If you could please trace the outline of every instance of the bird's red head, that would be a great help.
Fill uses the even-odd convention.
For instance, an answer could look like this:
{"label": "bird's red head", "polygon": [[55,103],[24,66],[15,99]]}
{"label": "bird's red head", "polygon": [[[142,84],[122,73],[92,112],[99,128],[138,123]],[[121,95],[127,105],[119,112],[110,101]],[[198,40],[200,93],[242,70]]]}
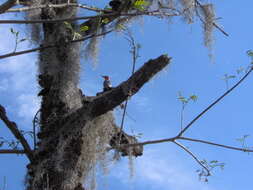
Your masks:
{"label": "bird's red head", "polygon": [[108,76],[102,76],[105,80],[109,80],[111,78]]}

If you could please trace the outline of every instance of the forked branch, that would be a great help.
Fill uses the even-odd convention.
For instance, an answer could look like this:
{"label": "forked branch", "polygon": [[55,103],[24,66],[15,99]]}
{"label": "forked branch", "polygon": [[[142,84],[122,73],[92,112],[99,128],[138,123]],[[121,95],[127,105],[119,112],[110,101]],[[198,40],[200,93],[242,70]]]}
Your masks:
{"label": "forked branch", "polygon": [[31,149],[28,143],[22,134],[19,130],[15,122],[10,121],[7,116],[6,113],[5,109],[1,104],[0,107],[0,118],[6,125],[12,133],[16,138],[18,140],[19,140],[23,147],[25,151],[25,153],[31,162],[33,159],[33,154]]}
{"label": "forked branch", "polygon": [[247,73],[233,86],[229,89],[223,94],[212,103],[200,113],[188,124],[186,126],[178,135],[178,137],[182,136],[192,125],[194,123],[209,110],[213,107],[225,97],[230,93],[246,79],[252,71],[253,69],[253,67],[251,67]]}

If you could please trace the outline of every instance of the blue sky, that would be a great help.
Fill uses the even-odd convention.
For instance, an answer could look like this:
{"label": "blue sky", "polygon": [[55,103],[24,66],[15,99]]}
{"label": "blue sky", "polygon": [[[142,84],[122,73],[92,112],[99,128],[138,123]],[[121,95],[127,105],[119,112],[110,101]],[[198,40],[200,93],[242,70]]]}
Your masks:
{"label": "blue sky", "polygon": [[[249,66],[250,60],[246,54],[247,50],[252,49],[252,38],[253,28],[251,24],[253,2],[249,0],[244,1],[240,4],[236,1],[222,1],[214,0],[217,16],[222,18],[219,22],[230,36],[228,38],[215,29],[214,35],[215,41],[213,48],[214,54],[214,64],[208,57],[208,51],[203,45],[203,38],[201,25],[198,21],[194,24],[190,25],[185,24],[182,20],[176,17],[172,23],[156,18],[147,17],[132,24],[131,28],[137,42],[141,44],[140,56],[137,63],[138,67],[151,58],[155,58],[162,54],[166,53],[173,58],[171,65],[159,74],[151,81],[136,95],[130,99],[127,111],[130,117],[126,118],[125,128],[128,132],[143,133],[141,140],[151,140],[170,137],[174,136],[180,129],[180,117],[181,103],[176,99],[179,91],[186,96],[193,94],[199,96],[197,101],[186,106],[184,123],[186,124],[195,116],[226,90],[226,85],[222,78],[224,74],[235,75],[238,68]],[[193,143],[182,142],[201,159],[218,160],[225,163],[225,170],[216,170],[207,183],[199,182],[196,171],[200,167],[190,156],[174,145],[169,143],[146,146],[143,156],[134,160],[134,176],[130,179],[129,164],[126,158],[111,166],[108,176],[99,177],[99,189],[178,190],[236,190],[240,189],[247,190],[252,188],[251,180],[252,162],[252,155],[245,153]],[[190,130],[184,135],[188,137],[198,138],[236,146],[241,146],[235,139],[247,134],[252,135],[252,111],[251,104],[253,76],[250,76],[243,84],[194,124]],[[36,75],[37,71],[36,60],[37,53],[34,53],[0,60],[0,103],[6,107],[10,119],[16,121],[19,127],[25,130],[31,130],[33,116],[39,107],[40,100],[36,95],[39,89],[36,83]],[[119,33],[112,33],[101,41],[100,47],[99,64],[95,67],[85,59],[81,59],[83,72],[81,76],[80,85],[84,92],[90,95],[102,90],[102,79],[100,75],[107,74],[111,76],[113,85],[117,85],[122,81],[127,79],[131,71],[131,56],[128,43]],[[27,159],[20,155],[0,155],[0,190],[5,176],[7,181],[7,189],[23,189],[23,181],[25,176]],[[0,55],[13,51],[14,45],[14,39],[9,31],[11,27],[21,32],[20,36],[25,36],[25,27],[16,25],[0,25]],[[0,122],[0,137],[13,138],[4,125]],[[0,19],[17,18],[14,14],[0,15]],[[122,114],[119,110],[115,110],[116,117],[119,121]],[[20,50],[32,47],[25,43],[19,47]],[[230,86],[240,78],[238,77],[229,81]],[[252,146],[252,137],[248,137],[247,143]]]}

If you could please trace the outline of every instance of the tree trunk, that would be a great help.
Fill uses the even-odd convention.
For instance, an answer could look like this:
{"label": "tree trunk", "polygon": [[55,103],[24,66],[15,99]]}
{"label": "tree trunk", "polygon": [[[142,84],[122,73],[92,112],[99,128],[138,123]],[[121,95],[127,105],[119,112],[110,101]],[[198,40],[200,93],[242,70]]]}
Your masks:
{"label": "tree trunk", "polygon": [[[42,98],[40,115],[41,119],[40,124],[40,131],[38,135],[40,141],[34,156],[34,160],[29,166],[29,184],[27,189],[37,190],[38,189],[61,189],[63,190],[82,189],[80,184],[84,176],[84,167],[92,167],[89,165],[81,164],[85,158],[82,154],[86,146],[84,139],[88,134],[81,130],[80,125],[85,125],[85,123],[69,126],[68,129],[64,128],[59,123],[63,117],[74,111],[82,107],[82,94],[77,86],[79,81],[80,61],[79,51],[80,43],[68,44],[68,41],[72,40],[73,36],[72,32],[62,21],[61,23],[43,24],[43,39],[42,44],[59,44],[56,48],[47,49],[40,52],[38,81],[42,89],[39,94]],[[75,8],[53,9],[47,8],[42,10],[40,15],[41,19],[54,19],[75,16],[76,12]],[[67,3],[62,0],[56,1],[52,0],[38,1],[33,2],[37,4],[42,3]]]}
{"label": "tree trunk", "polygon": [[[95,167],[97,160],[103,160],[107,147],[111,142],[113,135],[117,133],[112,112],[110,111],[129,97],[129,94],[133,95],[155,74],[165,67],[169,62],[168,56],[161,56],[154,60],[148,62],[132,76],[126,81],[109,91],[94,97],[89,98],[84,96],[78,86],[79,81],[80,61],[79,51],[80,47],[80,43],[69,43],[73,38],[72,30],[62,22],[57,23],[50,23],[42,25],[43,36],[41,41],[43,45],[50,44],[57,44],[57,47],[41,51],[39,58],[39,68],[38,81],[41,88],[39,95],[42,97],[40,115],[40,131],[38,134],[39,141],[33,157],[32,161],[28,166],[28,175],[27,190],[40,190],[44,189],[53,190],[79,190],[84,189],[83,184],[90,172]],[[68,17],[74,17],[76,13],[76,8],[66,8],[58,9],[47,8],[33,13],[30,18],[40,17],[40,19],[54,19]],[[66,3],[66,0],[32,0],[33,4],[58,3]],[[135,152],[142,152],[142,147],[136,147]],[[71,23],[72,27],[75,28],[75,23]],[[120,150],[126,154],[127,150]],[[127,143],[135,143],[135,139],[133,141]]]}

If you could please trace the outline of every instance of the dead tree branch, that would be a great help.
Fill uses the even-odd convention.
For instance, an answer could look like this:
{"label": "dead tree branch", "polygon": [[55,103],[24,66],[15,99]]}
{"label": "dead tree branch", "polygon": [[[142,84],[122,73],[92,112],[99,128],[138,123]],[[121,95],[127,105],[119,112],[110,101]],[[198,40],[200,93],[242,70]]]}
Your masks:
{"label": "dead tree branch", "polygon": [[16,0],[9,0],[7,1],[1,5],[0,6],[0,14],[5,13],[5,12],[16,4]]}
{"label": "dead tree branch", "polygon": [[12,133],[16,138],[18,140],[19,140],[23,147],[25,151],[25,153],[31,162],[33,159],[33,154],[31,149],[28,143],[24,137],[19,130],[15,122],[10,121],[7,116],[6,113],[5,109],[1,104],[0,107],[0,118],[6,125]]}
{"label": "dead tree branch", "polygon": [[[151,60],[148,61],[127,80],[111,90],[100,95],[94,98],[92,102],[90,104],[90,113],[91,117],[96,117],[105,113],[110,110],[111,110],[120,104],[131,96],[138,92],[143,85],[147,82],[156,74],[166,67],[170,62],[171,58],[170,58],[165,55],[161,55],[161,56],[155,59]],[[80,108],[82,109],[86,109],[86,105],[85,108]],[[130,94],[128,93],[131,92]]]}

